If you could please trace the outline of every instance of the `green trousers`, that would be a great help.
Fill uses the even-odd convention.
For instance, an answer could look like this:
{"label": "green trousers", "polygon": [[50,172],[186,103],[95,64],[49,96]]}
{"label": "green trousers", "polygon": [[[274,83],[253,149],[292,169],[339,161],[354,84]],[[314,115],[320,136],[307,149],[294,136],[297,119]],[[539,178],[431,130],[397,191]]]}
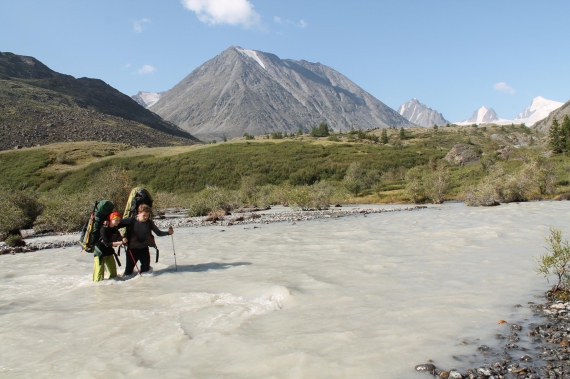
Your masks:
{"label": "green trousers", "polygon": [[114,256],[110,255],[111,256],[105,256],[97,257],[99,256],[94,257],[93,282],[103,281],[104,277],[105,265],[109,274],[109,279],[115,278],[117,275],[116,265],[115,261]]}

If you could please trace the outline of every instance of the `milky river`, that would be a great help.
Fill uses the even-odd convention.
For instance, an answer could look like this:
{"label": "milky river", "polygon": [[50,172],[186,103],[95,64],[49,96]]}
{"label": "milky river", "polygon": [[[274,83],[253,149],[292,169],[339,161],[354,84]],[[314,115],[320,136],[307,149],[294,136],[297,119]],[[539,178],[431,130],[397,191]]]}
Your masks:
{"label": "milky river", "polygon": [[43,250],[31,253],[0,256],[0,378],[395,378],[430,378],[430,374],[414,372],[414,366],[430,359],[441,368],[467,368],[481,343],[493,345],[495,332],[508,333],[508,326],[496,324],[501,318],[512,324],[533,317],[527,305],[550,286],[544,277],[536,275],[534,258],[543,253],[550,226],[560,227],[570,239],[569,202],[534,202],[473,209],[462,204],[446,204],[421,210],[362,215],[324,220],[224,227],[178,228],[173,235],[179,271],[175,271],[171,237],[156,238],[162,254],[152,274],[125,280],[108,280],[95,284],[91,281],[93,257],[77,248]]}

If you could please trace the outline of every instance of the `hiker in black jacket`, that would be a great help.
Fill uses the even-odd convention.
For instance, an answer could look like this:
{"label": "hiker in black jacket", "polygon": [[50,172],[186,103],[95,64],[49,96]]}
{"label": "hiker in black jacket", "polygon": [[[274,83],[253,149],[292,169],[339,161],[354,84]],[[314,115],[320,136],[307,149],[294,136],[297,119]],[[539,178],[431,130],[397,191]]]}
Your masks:
{"label": "hiker in black jacket", "polygon": [[93,282],[103,281],[104,277],[105,266],[109,274],[109,279],[115,278],[117,275],[115,261],[121,265],[113,247],[122,245],[121,236],[118,230],[119,226],[126,226],[121,224],[121,215],[117,212],[112,212],[104,223],[100,230],[100,234],[99,238],[95,244],[94,251],[94,259]]}
{"label": "hiker in black jacket", "polygon": [[165,236],[173,234],[173,230],[171,226],[168,231],[163,231],[159,230],[152,220],[149,219],[151,211],[150,205],[142,204],[138,206],[138,214],[134,217],[126,218],[121,221],[121,225],[127,225],[127,234],[123,240],[128,247],[124,276],[132,274],[133,269],[137,261],[141,261],[141,272],[149,271],[150,267],[150,256],[149,247],[156,247],[154,237],[151,232],[153,232],[158,236]]}

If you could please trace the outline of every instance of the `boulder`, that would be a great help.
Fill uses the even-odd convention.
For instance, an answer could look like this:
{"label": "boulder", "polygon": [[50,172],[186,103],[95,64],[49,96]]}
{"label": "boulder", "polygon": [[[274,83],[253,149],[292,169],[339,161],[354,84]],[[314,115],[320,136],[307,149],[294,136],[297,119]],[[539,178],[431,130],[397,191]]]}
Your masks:
{"label": "boulder", "polygon": [[469,145],[465,144],[455,144],[452,148],[447,154],[444,159],[450,163],[462,166],[479,162],[480,158],[478,153]]}

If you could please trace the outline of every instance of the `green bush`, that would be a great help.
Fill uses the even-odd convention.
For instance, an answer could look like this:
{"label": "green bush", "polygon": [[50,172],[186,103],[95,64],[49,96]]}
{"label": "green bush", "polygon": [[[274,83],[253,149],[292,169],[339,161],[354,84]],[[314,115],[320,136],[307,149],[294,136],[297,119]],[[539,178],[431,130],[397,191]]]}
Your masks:
{"label": "green bush", "polygon": [[34,224],[34,230],[37,232],[75,232],[80,230],[87,221],[93,209],[93,202],[90,201],[88,196],[84,194],[65,195],[53,192],[45,194],[43,200],[45,207],[43,211]]}
{"label": "green bush", "polygon": [[335,188],[331,183],[324,181],[308,186],[298,186],[291,189],[288,196],[289,199],[288,204],[295,209],[306,210],[317,210],[328,209],[331,204],[335,192]]}
{"label": "green bush", "polygon": [[544,239],[547,243],[546,250],[550,253],[541,255],[539,259],[534,259],[539,263],[536,269],[536,273],[544,275],[547,280],[549,275],[556,275],[557,279],[557,282],[552,289],[553,295],[562,295],[567,298],[570,287],[570,245],[567,240],[562,240],[562,232],[558,229],[551,227],[550,230],[550,236]]}
{"label": "green bush", "polygon": [[239,196],[236,191],[231,191],[218,188],[218,187],[209,186],[193,196],[187,205],[188,211],[188,215],[192,217],[199,216],[207,216],[211,211],[222,210],[228,212],[240,206]]}
{"label": "green bush", "polygon": [[25,244],[21,236],[19,235],[14,234],[10,234],[5,240],[5,244],[9,247],[24,246]]}
{"label": "green bush", "polygon": [[9,198],[10,197],[0,194],[0,241],[5,240],[9,234],[18,234],[20,229],[22,229],[26,222],[26,218],[24,212],[14,204],[12,202]]}
{"label": "green bush", "polygon": [[118,211],[122,212],[128,200],[129,195],[133,187],[131,183],[126,170],[119,166],[112,166],[98,172],[100,173],[94,177],[92,182],[93,184],[86,197],[92,202],[102,200],[110,200]]}

